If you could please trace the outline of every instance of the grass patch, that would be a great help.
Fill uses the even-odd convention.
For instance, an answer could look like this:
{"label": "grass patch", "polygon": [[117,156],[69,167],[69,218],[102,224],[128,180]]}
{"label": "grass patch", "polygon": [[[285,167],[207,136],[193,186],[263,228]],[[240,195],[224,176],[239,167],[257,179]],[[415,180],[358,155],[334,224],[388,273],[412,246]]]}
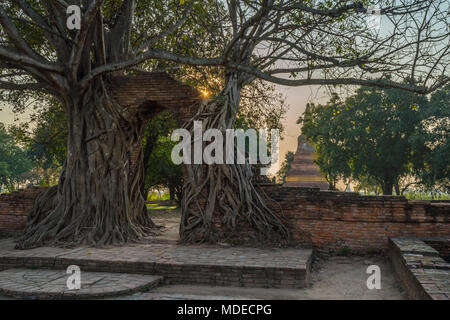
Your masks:
{"label": "grass patch", "polygon": [[11,233],[7,232],[0,231],[0,239],[4,239],[11,238],[14,236]]}
{"label": "grass patch", "polygon": [[169,205],[152,204],[147,204],[147,209],[149,212],[152,211],[168,211],[175,210],[178,208],[177,206]]}
{"label": "grass patch", "polygon": [[148,201],[165,200],[170,200],[170,194],[166,192],[161,194],[160,194],[157,192],[151,192],[150,194],[149,192],[147,199]]}
{"label": "grass patch", "polygon": [[342,256],[348,256],[350,254],[350,250],[348,246],[346,245],[338,251],[337,255]]}
{"label": "grass patch", "polygon": [[409,200],[450,200],[450,194],[440,193],[420,192],[413,192],[409,193],[405,193],[404,196]]}

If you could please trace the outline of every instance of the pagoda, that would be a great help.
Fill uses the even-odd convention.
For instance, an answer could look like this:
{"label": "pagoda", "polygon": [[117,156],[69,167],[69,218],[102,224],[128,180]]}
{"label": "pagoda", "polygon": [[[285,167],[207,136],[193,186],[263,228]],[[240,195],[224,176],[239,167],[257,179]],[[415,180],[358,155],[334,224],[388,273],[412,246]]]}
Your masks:
{"label": "pagoda", "polygon": [[299,135],[298,140],[298,146],[289,170],[286,175],[284,186],[291,187],[310,187],[319,188],[323,190],[329,190],[329,184],[321,174],[317,165],[314,161],[316,154],[315,148],[307,143],[305,137]]}

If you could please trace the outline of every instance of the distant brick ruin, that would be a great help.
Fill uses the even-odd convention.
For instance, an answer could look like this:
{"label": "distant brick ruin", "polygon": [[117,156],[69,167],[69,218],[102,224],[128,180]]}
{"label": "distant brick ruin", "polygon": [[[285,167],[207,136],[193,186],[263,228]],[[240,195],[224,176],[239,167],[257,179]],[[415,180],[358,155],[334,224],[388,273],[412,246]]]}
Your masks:
{"label": "distant brick ruin", "polygon": [[312,146],[308,144],[303,136],[298,136],[298,146],[289,170],[287,173],[284,186],[291,187],[314,187],[323,190],[329,190],[329,184],[319,171],[319,167],[314,162],[316,155],[315,150]]}

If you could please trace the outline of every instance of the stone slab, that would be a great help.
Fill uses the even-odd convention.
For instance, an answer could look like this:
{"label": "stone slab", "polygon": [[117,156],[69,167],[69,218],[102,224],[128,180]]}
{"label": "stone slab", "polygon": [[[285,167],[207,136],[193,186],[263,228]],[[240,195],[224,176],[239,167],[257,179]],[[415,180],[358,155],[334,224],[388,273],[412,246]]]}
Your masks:
{"label": "stone slab", "polygon": [[96,298],[121,295],[147,290],[158,285],[163,282],[163,277],[159,276],[130,274],[109,273],[97,272],[80,272],[81,285],[79,289],[69,289],[67,283],[71,274],[67,274],[65,270],[29,269],[8,269],[0,272],[0,294],[18,298],[33,299],[79,299]]}
{"label": "stone slab", "polygon": [[392,237],[391,240],[396,246],[402,254],[419,255],[426,256],[437,257],[439,256],[439,252],[425,243],[421,239],[417,238],[409,237]]}
{"label": "stone slab", "polygon": [[14,243],[10,240],[2,240],[0,244],[0,269],[29,267],[34,268],[63,269],[70,265],[78,265],[82,271],[111,272],[156,275],[164,276],[166,283],[175,284],[194,284],[247,287],[282,288],[302,288],[308,286],[312,249],[282,248],[258,248],[236,247],[200,246],[184,246],[173,244],[150,243],[108,248],[95,248],[81,247],[73,249],[53,248],[44,247],[28,250],[14,250]]}
{"label": "stone slab", "polygon": [[435,254],[439,254],[435,249],[425,243],[422,239],[418,238],[396,237],[398,238],[390,238],[390,248],[389,253],[391,260],[398,275],[410,297],[416,299],[450,300],[450,264],[445,261],[440,257]]}

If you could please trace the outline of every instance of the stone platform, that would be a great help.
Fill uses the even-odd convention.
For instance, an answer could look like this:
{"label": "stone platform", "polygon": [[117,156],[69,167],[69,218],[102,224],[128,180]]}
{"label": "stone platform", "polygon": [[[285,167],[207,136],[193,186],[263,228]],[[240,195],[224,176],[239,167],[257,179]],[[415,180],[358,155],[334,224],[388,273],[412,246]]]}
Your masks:
{"label": "stone platform", "polygon": [[90,272],[82,272],[80,277],[81,281],[80,289],[75,289],[69,290],[67,286],[67,280],[70,275],[63,270],[29,269],[9,269],[0,272],[0,294],[10,296],[17,298],[36,299],[81,299],[107,297],[133,293],[135,292],[144,291],[159,285],[162,281],[164,277],[158,276],[129,274]]}
{"label": "stone platform", "polygon": [[[441,258],[438,251],[419,238],[409,237],[394,237],[389,239],[390,248],[389,249],[389,255],[395,270],[399,278],[402,282],[410,298],[415,299],[450,300],[450,264]],[[445,238],[446,243],[450,243],[450,238]]]}
{"label": "stone platform", "polygon": [[188,284],[275,288],[302,288],[308,285],[312,250],[291,248],[287,249],[276,248],[268,249],[237,247],[195,246],[183,246],[172,244],[151,243],[109,248],[96,248],[80,247],[72,249],[45,247],[27,250],[15,250],[13,240],[8,239],[0,241],[0,270],[15,268],[31,268],[65,270],[69,265],[78,265],[82,272],[105,272],[156,275],[163,276],[166,284]]}

